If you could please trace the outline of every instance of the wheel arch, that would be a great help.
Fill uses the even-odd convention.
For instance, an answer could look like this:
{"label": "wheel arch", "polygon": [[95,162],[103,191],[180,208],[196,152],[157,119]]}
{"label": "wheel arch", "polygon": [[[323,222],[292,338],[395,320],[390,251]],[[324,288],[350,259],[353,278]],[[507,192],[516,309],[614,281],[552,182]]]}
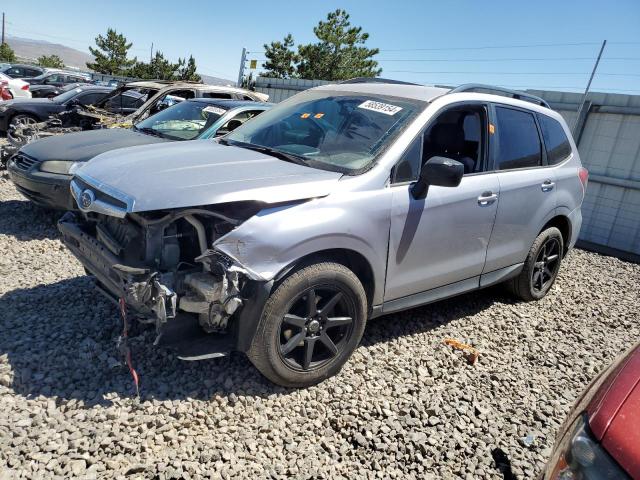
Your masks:
{"label": "wheel arch", "polygon": [[367,306],[370,311],[372,306],[376,285],[374,271],[368,259],[360,253],[354,250],[346,248],[334,248],[317,251],[307,254],[297,259],[279,271],[275,278],[276,283],[282,280],[295,270],[302,268],[310,264],[329,261],[341,264],[350,269],[358,278],[362,284],[367,297]]}
{"label": "wheel arch", "polygon": [[547,222],[542,228],[539,233],[541,233],[548,228],[553,227],[558,228],[562,234],[563,240],[563,256],[567,254],[570,241],[571,241],[572,229],[571,222],[567,216],[563,215],[557,215],[548,220]]}

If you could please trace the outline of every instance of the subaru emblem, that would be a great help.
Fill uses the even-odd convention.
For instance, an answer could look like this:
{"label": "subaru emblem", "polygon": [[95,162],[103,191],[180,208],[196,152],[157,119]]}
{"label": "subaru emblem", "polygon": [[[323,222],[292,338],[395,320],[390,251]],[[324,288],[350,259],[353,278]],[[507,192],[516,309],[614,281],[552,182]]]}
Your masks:
{"label": "subaru emblem", "polygon": [[87,209],[91,206],[95,199],[95,196],[92,190],[88,189],[86,189],[81,193],[80,200],[80,207],[83,209]]}

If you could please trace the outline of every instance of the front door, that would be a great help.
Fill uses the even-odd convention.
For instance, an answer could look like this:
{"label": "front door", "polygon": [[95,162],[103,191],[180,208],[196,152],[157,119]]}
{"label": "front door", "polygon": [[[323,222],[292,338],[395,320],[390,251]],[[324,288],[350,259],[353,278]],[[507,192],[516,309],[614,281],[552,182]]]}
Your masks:
{"label": "front door", "polygon": [[[465,105],[442,112],[407,151],[408,161],[404,158],[395,169],[403,178],[392,178],[392,204],[385,302],[395,300],[465,280],[465,284],[478,286],[497,209],[499,190],[498,174],[486,171],[487,145],[487,122],[486,105]],[[412,154],[425,161],[435,155],[446,156],[465,164],[465,173],[458,187],[430,187],[425,200],[415,200],[410,193],[411,184],[405,179],[415,177],[411,172]]]}

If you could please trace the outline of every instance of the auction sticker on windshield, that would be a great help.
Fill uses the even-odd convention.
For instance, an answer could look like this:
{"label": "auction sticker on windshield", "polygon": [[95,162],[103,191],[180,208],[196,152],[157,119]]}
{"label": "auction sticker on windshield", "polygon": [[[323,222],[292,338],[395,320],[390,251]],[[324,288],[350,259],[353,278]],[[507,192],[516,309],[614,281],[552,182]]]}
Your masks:
{"label": "auction sticker on windshield", "polygon": [[357,106],[361,108],[374,111],[388,115],[394,115],[403,109],[402,108],[391,104],[384,103],[371,100],[368,100]]}
{"label": "auction sticker on windshield", "polygon": [[205,112],[211,113],[219,115],[223,115],[226,111],[225,109],[213,106],[208,106],[203,109],[204,113]]}

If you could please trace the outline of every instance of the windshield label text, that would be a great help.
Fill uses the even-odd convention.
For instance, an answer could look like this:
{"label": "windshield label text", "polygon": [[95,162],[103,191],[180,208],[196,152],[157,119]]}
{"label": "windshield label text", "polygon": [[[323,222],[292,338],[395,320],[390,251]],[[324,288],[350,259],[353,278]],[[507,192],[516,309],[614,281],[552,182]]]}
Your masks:
{"label": "windshield label text", "polygon": [[384,103],[371,100],[368,100],[359,105],[358,108],[361,108],[374,111],[388,115],[392,116],[402,110],[402,108],[394,105]]}

